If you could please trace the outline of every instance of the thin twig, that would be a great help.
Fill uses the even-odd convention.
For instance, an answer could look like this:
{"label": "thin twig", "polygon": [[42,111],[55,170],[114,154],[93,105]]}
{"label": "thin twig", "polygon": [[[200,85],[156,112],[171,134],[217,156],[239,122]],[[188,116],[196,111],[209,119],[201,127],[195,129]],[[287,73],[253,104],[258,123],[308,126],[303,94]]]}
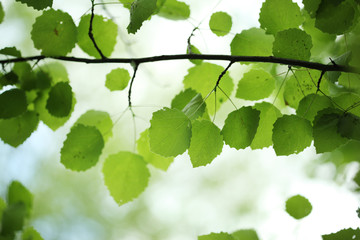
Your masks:
{"label": "thin twig", "polygon": [[93,35],[93,24],[94,14],[95,16],[94,11],[94,7],[95,5],[94,0],[91,0],[92,5],[91,10],[91,14],[90,21],[89,30],[88,34],[90,38],[93,43],[94,46],[101,57],[103,59],[105,59],[106,58],[97,44]]}
{"label": "thin twig", "polygon": [[132,78],[130,84],[128,94],[128,105],[130,109],[130,111],[132,106],[131,97],[133,84],[138,68],[139,64],[137,63],[135,63],[134,66],[134,70]]}

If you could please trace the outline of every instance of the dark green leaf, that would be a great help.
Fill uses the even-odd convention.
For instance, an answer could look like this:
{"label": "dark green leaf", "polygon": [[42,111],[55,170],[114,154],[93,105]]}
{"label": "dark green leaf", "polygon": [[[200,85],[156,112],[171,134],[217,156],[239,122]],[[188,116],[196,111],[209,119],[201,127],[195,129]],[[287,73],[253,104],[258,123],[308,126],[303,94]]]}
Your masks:
{"label": "dark green leaf", "polygon": [[6,119],[15,117],[20,115],[26,111],[27,107],[27,103],[26,96],[24,91],[19,89],[10,89],[0,94],[0,119]]}
{"label": "dark green leaf", "polygon": [[49,97],[46,104],[46,108],[50,114],[56,117],[64,117],[68,116],[71,112],[73,95],[71,87],[68,83],[64,82],[60,82],[56,84],[50,89],[49,96]]}
{"label": "dark green leaf", "polygon": [[190,120],[194,120],[203,115],[205,111],[206,105],[201,95],[199,93],[193,97],[190,101],[182,110],[185,114]]}
{"label": "dark green leaf", "polygon": [[[335,63],[335,64],[340,65],[348,65],[351,59],[351,55],[352,55],[350,51],[349,51],[332,60],[334,62],[328,63],[331,64],[331,65]],[[341,72],[340,72],[333,71],[325,73],[327,74],[327,78],[330,82],[334,83],[337,82],[341,74]]]}
{"label": "dark green leaf", "polygon": [[0,236],[7,236],[14,237],[15,232],[20,230],[22,229],[24,225],[24,221],[27,214],[27,210],[25,204],[21,202],[13,204],[12,204],[7,207],[3,212],[2,219],[2,223]]}
{"label": "dark green leaf", "polygon": [[184,20],[189,18],[190,14],[190,7],[186,3],[175,0],[166,0],[162,6],[157,14],[157,15],[168,19],[175,20]]}
{"label": "dark green leaf", "polygon": [[234,240],[259,240],[258,236],[255,230],[251,229],[243,229],[232,233]]}
{"label": "dark green leaf", "polygon": [[126,69],[120,68],[116,68],[106,75],[106,79],[105,86],[111,91],[122,90],[126,88],[130,79],[130,75],[128,71]]}
{"label": "dark green leaf", "polygon": [[31,208],[32,210],[33,201],[33,197],[30,191],[18,181],[12,181],[8,188],[7,198],[8,204],[9,205],[15,204],[18,203],[22,203],[24,204],[26,208],[27,216],[30,216]]}
{"label": "dark green leaf", "polygon": [[77,124],[73,126],[68,134],[66,139],[61,150],[61,163],[68,169],[76,171],[84,171],[96,165],[98,161],[104,146],[104,141],[102,136],[99,130],[95,127],[91,126],[86,126],[81,124]]}
{"label": "dark green leaf", "polygon": [[217,13],[213,13],[211,17],[209,22],[209,26],[212,32],[218,36],[223,36],[227,35],[230,31],[232,26],[232,20],[230,15],[225,12],[215,12]]}
{"label": "dark green leaf", "polygon": [[359,140],[360,142],[360,118],[352,114],[347,113],[340,117],[338,124],[338,130],[341,136],[344,137],[351,139]]}
{"label": "dark green leaf", "polygon": [[[0,54],[5,55],[16,57],[21,57],[21,52],[14,47],[6,47],[0,50]],[[0,4],[1,6],[1,2]]]}
{"label": "dark green leaf", "polygon": [[43,239],[39,233],[32,227],[28,227],[30,228],[27,228],[23,231],[22,236],[22,240],[43,240]]}
{"label": "dark green leaf", "polygon": [[230,113],[225,121],[224,126],[222,130],[222,134],[224,138],[225,143],[231,147],[238,149],[243,149],[249,146],[252,142],[255,136],[259,123],[260,115],[260,111],[256,110],[251,107],[243,107],[239,109]]}
{"label": "dark green leaf", "polygon": [[37,10],[41,10],[46,8],[48,7],[52,7],[53,1],[54,0],[15,0],[18,2],[22,2],[20,3],[26,4],[30,7],[32,7]]}
{"label": "dark green leaf", "polygon": [[227,233],[221,232],[219,233],[210,233],[212,234],[198,236],[198,240],[234,240],[233,236]]}
{"label": "dark green leaf", "polygon": [[32,70],[32,68],[29,63],[25,62],[18,62],[20,63],[15,63],[13,68],[14,74],[15,72],[18,77],[18,79],[20,83],[20,87],[26,91],[34,89],[37,87],[37,81],[36,76]]}
{"label": "dark green leaf", "polygon": [[36,88],[40,89],[41,90],[47,89],[51,87],[52,78],[51,78],[50,74],[44,71],[41,70],[36,73]]}
{"label": "dark green leaf", "polygon": [[308,199],[300,195],[295,195],[287,200],[286,203],[286,212],[291,216],[296,219],[300,219],[305,217],[309,215],[310,214],[312,210],[312,206]]}
{"label": "dark green leaf", "polygon": [[141,27],[144,21],[148,20],[150,16],[154,13],[157,7],[156,2],[158,0],[136,0],[132,3],[130,13],[130,22],[127,28],[128,32],[128,33],[132,33],[135,34]]}
{"label": "dark green leaf", "polygon": [[359,240],[360,238],[360,228],[354,229],[348,228],[350,229],[344,229],[335,233],[328,234],[326,235],[322,235],[322,239],[325,240]]}
{"label": "dark green leaf", "polygon": [[10,85],[14,85],[18,83],[19,81],[18,76],[13,72],[15,71],[11,71],[3,75],[0,74],[0,89],[4,86]]}
{"label": "dark green leaf", "polygon": [[342,110],[346,110],[348,112],[360,117],[360,107],[358,107],[358,106],[360,102],[360,96],[357,94],[349,92],[345,93],[344,93],[335,97],[333,97],[334,104]]}
{"label": "dark green leaf", "polygon": [[300,101],[300,102],[298,107],[295,113],[299,116],[309,120],[311,122],[312,122],[319,111],[328,108],[332,108],[333,106],[332,102],[328,97],[320,95],[314,94],[310,94],[306,96]]}
{"label": "dark green leaf", "polygon": [[315,17],[316,15],[316,13],[320,5],[322,0],[302,0],[302,1],[304,5],[304,9],[309,13],[311,17]]}
{"label": "dark green leaf", "polygon": [[5,15],[2,4],[0,1],[0,22],[1,24],[3,20]]}
{"label": "dark green leaf", "polygon": [[105,184],[109,190],[111,195],[118,204],[122,205],[133,200],[135,198],[139,196],[145,189],[147,187],[150,174],[145,162],[141,156],[133,153],[127,152],[119,152],[119,153],[111,155],[106,159],[103,167],[103,171]]}

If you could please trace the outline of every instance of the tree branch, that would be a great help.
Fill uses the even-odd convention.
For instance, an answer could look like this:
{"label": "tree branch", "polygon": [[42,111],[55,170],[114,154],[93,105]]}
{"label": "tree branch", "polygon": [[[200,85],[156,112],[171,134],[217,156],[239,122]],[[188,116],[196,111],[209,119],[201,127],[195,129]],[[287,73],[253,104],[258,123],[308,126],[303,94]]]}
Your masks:
{"label": "tree branch", "polygon": [[326,72],[333,71],[356,73],[360,74],[360,68],[356,68],[351,66],[335,65],[332,64],[328,65],[315,62],[310,62],[306,61],[282,58],[275,57],[271,56],[241,56],[227,55],[205,54],[175,54],[173,55],[161,55],[148,57],[136,58],[106,58],[102,59],[82,58],[66,56],[46,56],[40,55],[27,57],[15,58],[0,60],[0,64],[5,64],[10,63],[31,61],[38,60],[48,59],[52,59],[70,62],[75,62],[91,64],[118,63],[126,63],[130,64],[132,63],[139,64],[151,62],[192,59],[203,60],[225,61],[238,62],[245,62],[254,63],[256,62],[281,64],[291,66],[303,67],[307,68]]}
{"label": "tree branch", "polygon": [[91,0],[92,5],[91,10],[91,15],[90,20],[89,29],[88,33],[89,37],[93,43],[94,46],[101,57],[103,59],[105,59],[106,58],[97,44],[93,35],[93,24],[94,14],[95,16],[94,12],[94,8],[95,4],[94,5],[94,0]]}

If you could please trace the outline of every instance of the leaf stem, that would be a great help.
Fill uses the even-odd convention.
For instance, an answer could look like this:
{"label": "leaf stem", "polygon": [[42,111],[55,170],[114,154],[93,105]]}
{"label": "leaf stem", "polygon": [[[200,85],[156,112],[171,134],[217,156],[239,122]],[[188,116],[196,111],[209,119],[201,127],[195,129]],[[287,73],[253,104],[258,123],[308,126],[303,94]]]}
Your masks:
{"label": "leaf stem", "polygon": [[94,11],[94,7],[95,5],[94,0],[91,0],[92,5],[91,10],[91,15],[90,19],[89,30],[88,34],[90,38],[93,43],[94,46],[101,57],[102,59],[106,59],[106,58],[97,44],[93,35],[93,27]]}

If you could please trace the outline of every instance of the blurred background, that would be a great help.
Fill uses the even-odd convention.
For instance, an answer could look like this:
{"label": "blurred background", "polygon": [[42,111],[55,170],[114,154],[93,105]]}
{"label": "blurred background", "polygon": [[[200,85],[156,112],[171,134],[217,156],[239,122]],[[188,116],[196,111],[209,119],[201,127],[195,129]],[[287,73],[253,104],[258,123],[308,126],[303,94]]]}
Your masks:
{"label": "blurred background", "polygon": [[[272,148],[257,150],[248,149],[237,151],[225,146],[221,155],[206,167],[193,168],[187,154],[177,157],[166,172],[149,166],[151,175],[148,187],[136,200],[119,207],[111,197],[105,185],[101,171],[104,159],[110,154],[125,150],[133,151],[135,139],[148,127],[152,112],[170,105],[172,98],[183,89],[182,81],[192,63],[186,60],[141,64],[135,80],[133,91],[133,102],[136,119],[134,127],[131,114],[127,109],[127,92],[110,92],[105,86],[105,75],[116,67],[126,68],[132,73],[131,66],[124,64],[89,65],[76,63],[63,63],[66,67],[72,87],[77,99],[75,109],[69,121],[55,132],[42,123],[27,141],[16,149],[0,142],[0,197],[5,198],[8,184],[13,180],[21,181],[34,195],[34,208],[30,222],[45,240],[102,239],[144,240],[148,239],[165,240],[196,239],[198,235],[221,231],[232,232],[241,229],[256,229],[260,239],[269,240],[301,239],[320,240],[322,235],[350,227],[357,228],[360,222],[356,212],[359,205],[359,195],[355,192],[356,186],[352,179],[359,167],[357,161],[343,166],[348,157],[339,150],[331,154],[316,155],[314,147],[310,147],[300,154],[287,157],[277,157]],[[155,16],[145,23],[136,35],[128,35],[126,29],[129,19],[129,11],[120,4],[109,4],[96,6],[95,12],[106,16],[109,12],[119,27],[118,43],[112,57],[139,57],[156,55],[185,53],[188,39],[194,27],[200,25],[191,41],[202,53],[229,54],[231,41],[235,34],[251,27],[259,27],[258,18],[262,0],[210,0],[204,1],[182,0],[191,6],[191,19],[184,21],[171,21]],[[87,171],[79,173],[68,170],[60,163],[60,150],[70,128],[80,115],[90,109],[108,111],[116,125],[113,130],[113,137],[107,142],[100,161],[96,166]],[[16,46],[25,57],[41,53],[34,48],[30,35],[32,24],[41,13],[13,0],[1,0],[5,13],[5,20],[0,26],[0,48]],[[312,213],[302,220],[295,220],[285,212],[285,202],[290,196],[300,194],[308,198],[314,207]],[[219,38],[210,31],[208,23],[212,12],[225,11],[232,16],[233,26],[229,35]],[[91,6],[90,0],[54,0],[53,8],[69,12],[77,25],[82,15],[88,13]],[[215,121],[220,128],[229,112],[235,108],[227,101],[218,112]],[[229,72],[236,85],[248,67],[236,63]],[[77,47],[68,55],[89,57]],[[234,92],[231,97],[237,106],[253,104],[234,98]],[[282,112],[292,112],[285,107]],[[226,67],[224,62],[215,62]],[[136,126],[136,136],[132,133]]]}

